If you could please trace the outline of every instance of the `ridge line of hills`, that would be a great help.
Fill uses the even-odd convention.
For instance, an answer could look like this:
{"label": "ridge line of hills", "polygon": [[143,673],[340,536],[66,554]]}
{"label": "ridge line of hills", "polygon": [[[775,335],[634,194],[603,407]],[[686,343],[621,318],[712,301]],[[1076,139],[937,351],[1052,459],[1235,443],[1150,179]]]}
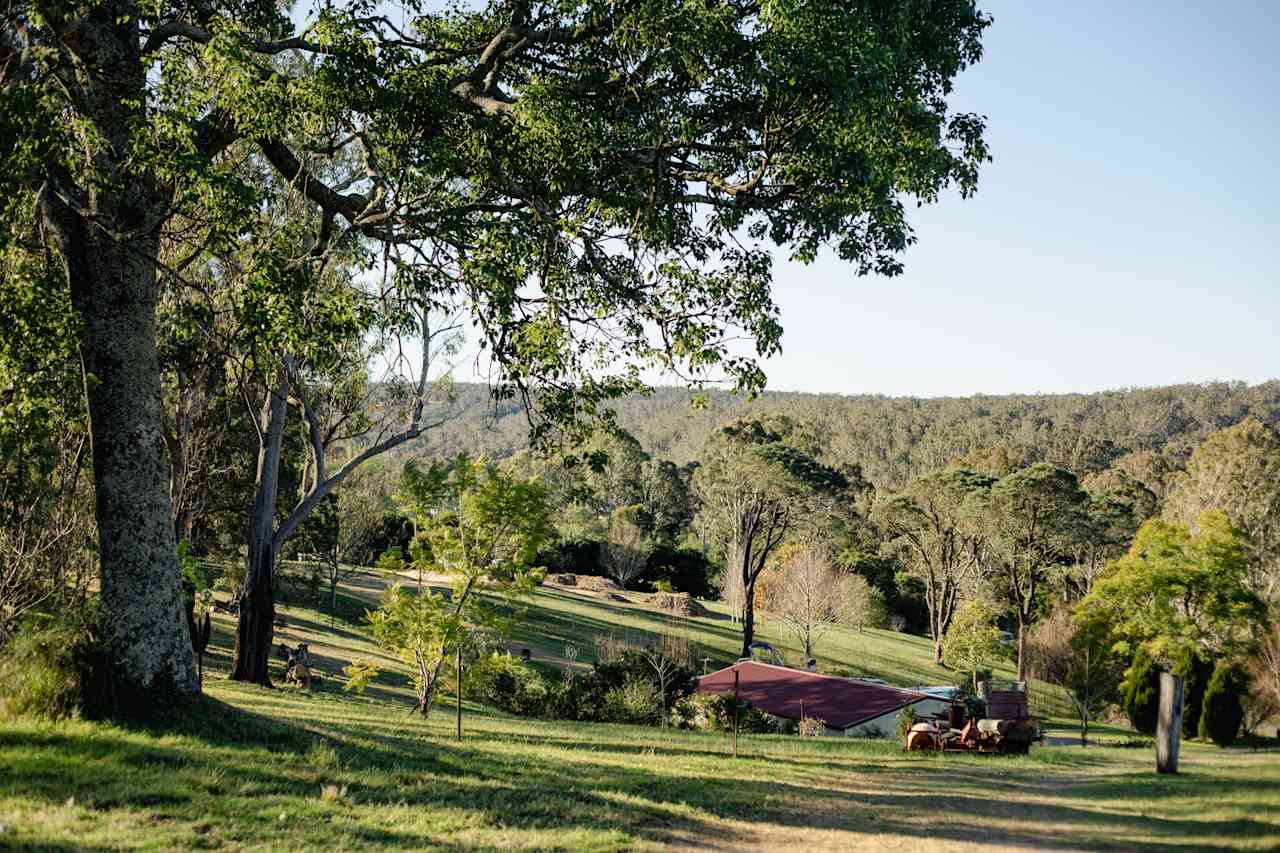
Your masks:
{"label": "ridge line of hills", "polygon": [[[704,392],[705,406],[696,409],[690,404],[696,392],[676,386],[656,386],[648,396],[633,395],[613,403],[620,425],[636,437],[649,454],[681,465],[697,460],[708,435],[723,422],[745,415],[785,414],[808,424],[816,432],[826,463],[860,465],[867,479],[881,489],[896,489],[913,477],[965,457],[978,466],[1047,461],[1075,471],[1080,477],[1115,466],[1147,483],[1159,496],[1170,474],[1182,468],[1191,452],[1210,434],[1249,417],[1280,427],[1280,379],[1260,383],[1216,382],[1118,389],[1087,393],[979,395],[931,398],[768,390],[754,401],[718,390]],[[527,424],[520,403],[506,400],[495,405],[485,384],[457,382],[453,418],[419,442],[401,450],[401,455],[440,456],[466,452],[504,458],[527,447]]]}

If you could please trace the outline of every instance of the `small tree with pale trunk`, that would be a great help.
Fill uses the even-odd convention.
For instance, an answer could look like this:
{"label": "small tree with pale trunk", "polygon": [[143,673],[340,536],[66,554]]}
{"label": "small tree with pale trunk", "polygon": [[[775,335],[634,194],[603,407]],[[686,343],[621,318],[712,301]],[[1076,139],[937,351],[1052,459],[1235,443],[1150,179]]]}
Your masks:
{"label": "small tree with pale trunk", "polygon": [[836,624],[840,614],[843,588],[840,575],[834,567],[831,548],[822,542],[809,542],[793,549],[785,556],[777,590],[777,610],[788,630],[802,646],[805,659],[812,658],[815,643]]}
{"label": "small tree with pale trunk", "polygon": [[642,509],[637,506],[624,506],[613,513],[607,538],[602,551],[602,560],[606,573],[624,589],[644,572],[649,554],[647,536],[637,517]]}
{"label": "small tree with pale trunk", "polygon": [[967,603],[959,609],[943,641],[942,647],[944,663],[952,668],[969,673],[974,690],[977,691],[977,674],[980,669],[1004,657],[1004,648],[1000,633],[995,626],[995,611],[987,602],[975,600]]}
{"label": "small tree with pale trunk", "polygon": [[1097,622],[1074,620],[1067,609],[1059,609],[1037,626],[1028,637],[1028,654],[1031,673],[1042,680],[1061,687],[1068,696],[1080,725],[1081,746],[1087,745],[1089,724],[1117,697],[1124,670],[1124,661],[1114,652],[1112,638]]}
{"label": "small tree with pale trunk", "polygon": [[505,474],[486,461],[461,456],[448,465],[433,464],[425,473],[411,464],[405,468],[404,489],[418,517],[419,531],[430,541],[430,549],[419,549],[419,555],[429,555],[431,572],[449,576],[451,588],[448,597],[427,590],[415,596],[396,583],[388,592],[383,606],[368,615],[375,638],[380,644],[398,653],[413,665],[418,710],[427,717],[445,665],[469,639],[483,633],[476,628],[508,629],[511,623],[475,594],[480,591],[510,601],[530,594],[542,580],[542,570],[532,566],[537,550],[551,532],[545,489],[538,482]]}

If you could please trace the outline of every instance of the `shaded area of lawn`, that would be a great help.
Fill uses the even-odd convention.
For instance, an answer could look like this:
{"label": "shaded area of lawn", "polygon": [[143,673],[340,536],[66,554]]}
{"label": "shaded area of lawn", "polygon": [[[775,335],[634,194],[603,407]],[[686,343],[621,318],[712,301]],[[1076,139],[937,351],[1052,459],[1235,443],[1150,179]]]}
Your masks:
{"label": "shaded area of lawn", "polygon": [[0,846],[34,845],[48,849],[114,849],[121,846],[293,849],[383,847],[449,849],[609,849],[666,847],[883,849],[886,845],[1058,849],[1226,850],[1280,844],[1280,768],[1275,756],[1190,748],[1185,776],[1164,780],[1149,773],[1147,757],[1128,750],[1043,749],[1023,758],[903,755],[894,744],[745,736],[735,761],[724,736],[605,725],[561,724],[468,714],[465,741],[449,741],[451,707],[429,722],[406,716],[399,705],[367,699],[273,691],[221,682],[194,712],[161,727],[124,727],[76,721],[55,726],[21,723],[0,729]]}

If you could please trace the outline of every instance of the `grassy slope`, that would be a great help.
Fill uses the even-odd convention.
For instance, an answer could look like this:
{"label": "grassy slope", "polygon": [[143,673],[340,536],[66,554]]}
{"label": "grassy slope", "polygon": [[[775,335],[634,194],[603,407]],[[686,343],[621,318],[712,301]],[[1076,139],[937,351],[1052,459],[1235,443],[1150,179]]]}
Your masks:
{"label": "grassy slope", "polygon": [[[672,617],[640,605],[643,594],[626,593],[630,603],[620,603],[557,588],[543,588],[527,605],[527,612],[515,640],[532,651],[534,659],[563,659],[567,642],[579,648],[580,659],[591,660],[596,637],[609,636],[642,640],[669,629],[687,634],[696,647],[698,659],[708,658],[706,665],[712,669],[731,664],[741,652],[741,627],[730,621],[727,608],[719,603],[706,603],[712,615],[698,618]],[[953,684],[957,674],[932,663],[932,643],[926,638],[874,629],[859,631],[835,627],[818,639],[814,649],[822,672],[839,666],[902,686]],[[757,623],[756,638],[773,644],[794,665],[803,659],[800,645],[786,631],[780,619]],[[1035,683],[1031,693],[1036,712],[1058,718],[1070,717],[1070,708],[1062,692],[1048,684]],[[1012,679],[1016,674],[1012,662],[1004,661],[995,666],[996,677]]]}
{"label": "grassy slope", "polygon": [[[243,686],[222,679],[230,622],[222,619],[208,676],[208,695],[195,712],[164,731],[75,721],[54,725],[11,721],[0,728],[0,846],[57,849],[179,848],[340,849],[381,846],[450,849],[505,848],[608,849],[690,845],[726,848],[881,849],[892,847],[943,849],[1265,849],[1280,845],[1280,762],[1275,754],[1187,745],[1182,776],[1157,779],[1147,749],[1040,747],[1024,758],[902,755],[893,743],[744,736],[735,761],[726,736],[513,719],[468,707],[464,743],[451,742],[452,706],[425,722],[405,715],[403,676],[389,670],[372,696],[344,696],[330,679],[315,694]],[[534,600],[527,643],[549,651],[590,631],[654,629],[662,622],[639,611],[568,599],[547,591]],[[289,609],[284,637],[310,639],[323,668],[376,653],[356,625],[339,622],[333,633],[313,610]],[[896,668],[898,659],[914,660],[896,637],[876,635],[861,651],[869,663]],[[706,641],[713,654],[733,655],[728,623],[712,620]],[[351,609],[374,591],[365,588],[345,601]]]}

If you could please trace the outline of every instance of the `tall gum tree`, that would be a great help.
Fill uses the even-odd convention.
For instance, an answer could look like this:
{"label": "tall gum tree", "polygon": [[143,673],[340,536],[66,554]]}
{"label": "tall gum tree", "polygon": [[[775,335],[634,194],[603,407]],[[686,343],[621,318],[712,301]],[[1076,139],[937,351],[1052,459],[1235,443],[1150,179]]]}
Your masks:
{"label": "tall gum tree", "polygon": [[746,420],[728,425],[712,436],[694,479],[704,518],[704,526],[711,530],[724,555],[731,588],[741,592],[743,640],[742,657],[750,657],[753,638],[756,583],[782,544],[799,533],[822,534],[854,516],[856,499],[870,487],[854,472],[847,473],[828,467],[787,441],[797,433],[795,425],[785,418],[766,421]]}
{"label": "tall gum tree", "polygon": [[1280,599],[1280,436],[1275,429],[1254,418],[1247,418],[1238,424],[1215,433],[1193,452],[1184,471],[1176,476],[1173,487],[1166,500],[1164,515],[1167,519],[1194,527],[1201,514],[1211,509],[1220,509],[1243,534],[1248,558],[1250,587],[1255,594],[1268,601]]}
{"label": "tall gum tree", "polygon": [[1042,593],[1051,574],[1063,568],[1076,545],[1084,535],[1088,496],[1080,487],[1074,474],[1046,463],[1037,463],[1001,478],[993,484],[985,500],[980,521],[986,542],[983,559],[993,587],[1011,610],[1017,625],[1017,664],[1019,680],[1026,680],[1029,664],[1027,645],[1029,630],[1041,613]]}
{"label": "tall gum tree", "polygon": [[[120,691],[146,696],[157,685],[190,690],[196,682],[181,613],[155,332],[156,293],[174,274],[160,259],[162,238],[181,239],[180,220],[208,216],[217,240],[243,236],[257,216],[258,194],[227,165],[232,146],[252,146],[324,222],[315,252],[350,230],[394,248],[398,271],[452,290],[467,303],[495,371],[496,392],[534,402],[534,436],[581,432],[575,426],[610,416],[600,402],[641,387],[644,368],[658,367],[694,382],[723,378],[743,392],[763,387],[757,359],[777,353],[781,330],[770,294],[769,242],[808,262],[828,246],[857,272],[899,273],[901,253],[914,239],[904,213],[909,201],[932,202],[950,185],[969,195],[987,153],[982,116],[952,113],[947,104],[954,76],[981,56],[980,36],[990,20],[968,0],[935,0],[921,4],[717,2],[688,6],[605,0],[566,5],[515,1],[435,12],[352,0],[284,11],[274,2],[75,0],[67,3],[19,2],[6,7],[0,32],[0,136],[4,195],[40,212],[44,237],[62,261],[80,326],[91,424],[104,605]],[[322,160],[354,156],[365,168],[353,184],[326,181]],[[756,342],[754,354],[729,349],[744,336]]]}
{"label": "tall gum tree", "polygon": [[963,469],[922,475],[900,493],[881,500],[873,510],[873,518],[884,532],[888,548],[902,556],[908,572],[923,585],[935,663],[943,661],[943,642],[962,596],[975,581],[980,572],[985,541],[977,522],[985,498],[996,478]]}

